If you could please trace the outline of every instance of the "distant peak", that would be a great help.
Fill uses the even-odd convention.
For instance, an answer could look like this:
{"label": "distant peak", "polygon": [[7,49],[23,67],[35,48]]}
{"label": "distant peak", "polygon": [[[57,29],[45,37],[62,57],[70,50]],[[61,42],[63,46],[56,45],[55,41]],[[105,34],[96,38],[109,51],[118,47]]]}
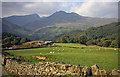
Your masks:
{"label": "distant peak", "polygon": [[56,11],[56,13],[67,13],[64,11]]}
{"label": "distant peak", "polygon": [[34,14],[27,15],[29,16],[40,17],[37,13],[32,13]]}
{"label": "distant peak", "polygon": [[72,14],[76,14],[78,13],[72,12],[70,13]]}
{"label": "distant peak", "polygon": [[64,11],[57,11],[53,14],[66,14],[66,12]]}
{"label": "distant peak", "polygon": [[72,13],[68,13],[73,15],[77,15],[82,16],[74,12],[70,12]]}
{"label": "distant peak", "polygon": [[74,12],[66,13],[68,12],[62,11],[57,11],[53,14],[69,14],[76,15],[80,15]]}

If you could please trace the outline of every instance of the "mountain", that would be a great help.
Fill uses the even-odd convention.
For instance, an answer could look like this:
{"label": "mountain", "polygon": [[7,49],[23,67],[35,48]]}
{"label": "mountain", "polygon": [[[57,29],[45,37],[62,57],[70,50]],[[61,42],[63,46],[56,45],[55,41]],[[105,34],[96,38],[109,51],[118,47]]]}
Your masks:
{"label": "mountain", "polygon": [[32,15],[19,16],[13,16],[2,18],[4,19],[19,26],[23,26],[28,23],[41,19],[40,18],[37,14],[30,14]]}
{"label": "mountain", "polygon": [[[67,32],[78,30],[85,30],[92,27],[98,27],[102,25],[108,24],[113,22],[117,22],[117,19],[115,18],[104,18],[88,17],[82,16],[78,14],[73,12],[71,13],[67,13],[64,11],[58,11],[56,12],[51,15],[47,17],[40,17],[36,14],[29,15],[23,16],[13,16],[2,18],[8,21],[5,23],[9,22],[14,24],[15,25],[21,27],[19,28],[23,28],[22,30],[20,30],[16,28],[16,29],[20,34],[21,32],[24,34],[28,34],[28,35],[31,39],[38,40],[54,40],[54,38]],[[25,32],[24,31],[23,29],[25,29],[30,30],[31,33]],[[13,30],[9,30],[9,28],[6,30],[4,31],[9,31],[9,32]],[[14,25],[13,29],[15,27]],[[4,29],[6,29],[5,27]],[[21,31],[23,30],[23,32]]]}
{"label": "mountain", "polygon": [[31,31],[19,26],[8,21],[4,19],[2,19],[2,32],[7,32],[16,34],[21,35],[26,35],[30,33]]}
{"label": "mountain", "polygon": [[94,27],[103,25],[113,22],[117,21],[117,19],[111,18],[95,18],[89,17],[81,16],[77,14],[72,12],[73,13],[67,13],[63,11],[58,11],[56,12],[51,15],[47,17],[41,18],[40,20],[34,21],[29,23],[24,26],[25,27],[28,29],[33,30],[33,31],[37,29],[38,31],[38,28],[49,26],[58,26],[58,25],[63,27],[63,26],[67,27],[66,26],[72,27],[70,26],[74,27],[77,27],[78,30],[78,28],[83,30],[88,28],[90,27]]}
{"label": "mountain", "polygon": [[55,23],[59,23],[70,22],[78,22],[82,21],[86,19],[86,17],[81,16],[73,12],[71,13],[67,13],[63,11],[59,11],[57,12],[56,12],[48,17],[48,19],[55,22]]}
{"label": "mountain", "polygon": [[31,22],[25,25],[25,27],[31,30],[35,30],[35,29],[47,26],[51,25],[55,25],[57,22],[57,24],[62,23],[71,23],[75,22],[73,23],[85,20],[85,17],[83,17],[75,13],[67,13],[63,11],[59,11],[57,12],[56,12],[53,14],[47,17],[42,18],[39,20]]}
{"label": "mountain", "polygon": [[63,11],[60,11],[56,12],[53,14],[43,19],[36,21],[30,23],[25,26],[28,30],[28,28],[31,30],[33,30],[33,35],[38,36],[37,40],[38,39],[45,40],[55,40],[56,37],[67,32],[78,30],[85,30],[91,27],[99,27],[99,26],[111,23],[117,21],[117,19],[109,18],[97,18],[87,17],[81,16],[75,13],[67,13]]}

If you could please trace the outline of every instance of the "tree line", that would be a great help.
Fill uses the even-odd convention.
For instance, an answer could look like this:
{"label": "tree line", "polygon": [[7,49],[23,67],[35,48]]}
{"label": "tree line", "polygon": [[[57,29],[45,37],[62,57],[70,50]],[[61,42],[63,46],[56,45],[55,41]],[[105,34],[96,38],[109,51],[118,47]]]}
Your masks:
{"label": "tree line", "polygon": [[8,47],[10,47],[14,45],[19,45],[26,42],[30,41],[30,40],[24,37],[23,37],[13,34],[5,32],[3,33],[2,34],[2,46],[3,48]]}

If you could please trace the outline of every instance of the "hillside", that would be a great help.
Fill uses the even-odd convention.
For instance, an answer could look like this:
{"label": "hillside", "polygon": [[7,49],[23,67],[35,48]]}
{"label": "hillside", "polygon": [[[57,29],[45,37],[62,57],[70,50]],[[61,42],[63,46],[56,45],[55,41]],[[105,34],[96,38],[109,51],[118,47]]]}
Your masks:
{"label": "hillside", "polygon": [[63,34],[65,35],[72,36],[81,35],[85,35],[89,37],[89,39],[95,39],[104,37],[108,39],[113,39],[114,40],[118,38],[118,36],[119,30],[118,30],[120,26],[120,23],[110,23],[112,24],[108,24],[98,27],[93,27],[83,31],[82,32],[78,30],[65,33]]}
{"label": "hillside", "polygon": [[4,19],[2,19],[2,32],[7,32],[16,34],[21,35],[26,35],[30,33],[31,31],[17,25],[7,21]]}
{"label": "hillside", "polygon": [[23,26],[28,23],[31,22],[41,19],[40,18],[37,14],[30,14],[32,15],[19,16],[14,16],[16,15],[12,16],[3,18],[4,19],[19,26]]}
{"label": "hillside", "polygon": [[103,38],[104,37],[108,39],[112,39],[113,40],[118,39],[118,33],[120,33],[120,31],[118,30],[120,27],[120,23],[110,23],[112,24],[108,24],[98,27],[96,27],[90,28],[81,33],[82,34],[86,35],[90,38],[88,39],[92,39]]}
{"label": "hillside", "polygon": [[108,46],[115,47],[119,47],[120,42],[118,41],[119,39],[118,34],[119,36],[120,30],[119,32],[120,27],[120,23],[113,23],[105,25],[98,27],[93,27],[83,31],[82,32],[78,31],[70,32],[66,33],[56,40],[58,42],[73,43],[73,42],[75,43],[79,43],[89,45],[96,45],[108,47]]}

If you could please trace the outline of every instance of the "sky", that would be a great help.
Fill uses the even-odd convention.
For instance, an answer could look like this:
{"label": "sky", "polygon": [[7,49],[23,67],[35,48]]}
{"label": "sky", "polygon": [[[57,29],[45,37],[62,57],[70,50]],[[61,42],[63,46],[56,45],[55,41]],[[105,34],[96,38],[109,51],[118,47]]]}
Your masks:
{"label": "sky", "polygon": [[99,0],[99,2],[94,0],[85,0],[77,1],[79,0],[74,0],[74,3],[73,0],[69,0],[69,3],[68,0],[43,0],[39,1],[39,0],[34,1],[32,0],[29,2],[28,1],[24,2],[21,0],[11,0],[11,3],[10,0],[4,0],[2,3],[2,16],[5,17],[15,15],[25,15],[37,13],[40,17],[47,16],[51,15],[52,14],[57,11],[65,11],[69,13],[72,12],[74,12],[82,16],[95,17],[100,17],[104,18],[102,17],[109,18],[117,18],[118,16],[118,5],[117,1],[119,0],[108,0],[110,1],[106,0],[107,1],[103,0]]}

